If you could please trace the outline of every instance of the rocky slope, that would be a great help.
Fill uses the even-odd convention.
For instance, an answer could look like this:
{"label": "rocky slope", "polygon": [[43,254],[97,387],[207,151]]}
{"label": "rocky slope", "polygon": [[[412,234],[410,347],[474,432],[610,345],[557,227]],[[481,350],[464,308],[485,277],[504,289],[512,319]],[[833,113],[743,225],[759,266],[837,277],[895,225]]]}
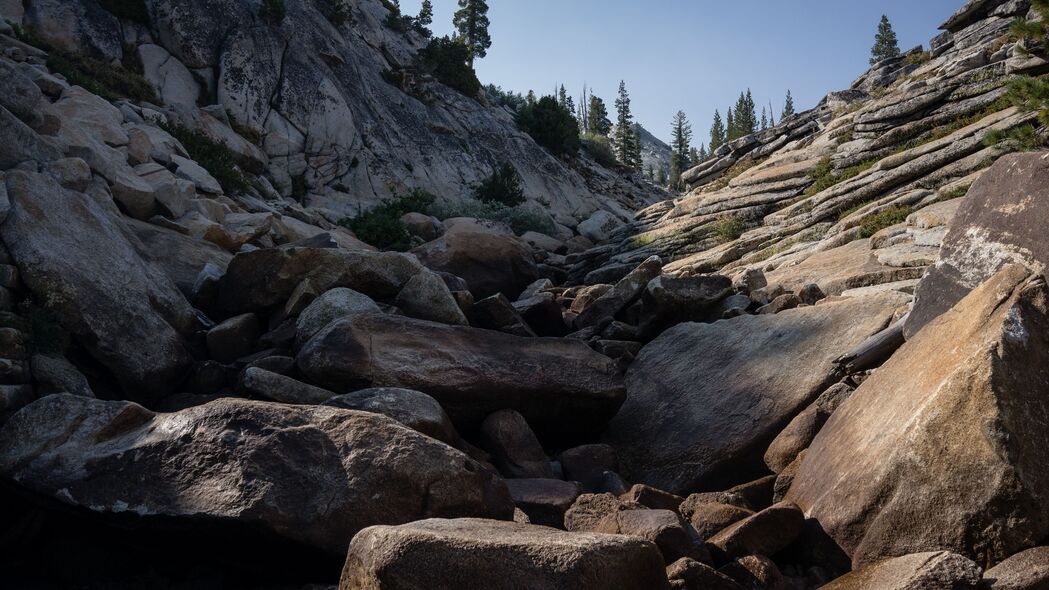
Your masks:
{"label": "rocky slope", "polygon": [[[1037,72],[1041,64],[1001,38],[1010,18],[1028,11],[1025,1],[972,0],[950,19],[931,56],[880,63],[850,90],[760,136],[742,139],[690,174],[691,194],[641,210],[633,225],[602,209],[553,237],[475,218],[436,219],[414,211],[402,217],[415,247],[408,253],[379,252],[304,203],[262,193],[288,163],[245,140],[222,109],[154,105],[97,95],[59,74],[52,54],[0,34],[0,396],[0,586],[19,588],[493,588],[788,590],[1037,589],[1049,584],[1049,479],[1044,474],[1049,437],[1049,237],[1049,155],[984,146],[981,133],[1036,118],[999,102],[1007,71]],[[149,2],[154,37],[186,67],[192,48],[226,46],[206,34],[235,18],[237,3],[202,4],[181,37],[170,19],[192,4]],[[105,49],[104,11],[93,2],[34,2],[24,17],[52,29],[52,44],[71,28]],[[252,189],[226,190],[200,137],[178,130],[177,121],[226,140]],[[347,128],[320,126],[332,145],[355,135]],[[315,5],[288,2],[293,28]],[[275,35],[271,28],[254,24],[242,34]],[[243,63],[262,65],[261,49]],[[274,105],[265,120],[286,116]]]}

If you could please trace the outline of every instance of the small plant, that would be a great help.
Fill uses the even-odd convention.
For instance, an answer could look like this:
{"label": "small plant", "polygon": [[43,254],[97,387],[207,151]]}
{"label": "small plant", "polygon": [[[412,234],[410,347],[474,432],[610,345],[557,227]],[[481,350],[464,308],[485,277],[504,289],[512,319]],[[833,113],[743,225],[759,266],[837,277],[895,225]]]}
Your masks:
{"label": "small plant", "polygon": [[286,16],[286,8],[283,0],[262,0],[259,13],[259,17],[265,22],[271,25],[278,25],[282,23]]}
{"label": "small plant", "polygon": [[931,52],[925,51],[915,52],[907,55],[903,62],[906,65],[921,65],[929,62],[932,58]]}
{"label": "small plant", "polygon": [[574,115],[553,96],[544,96],[534,103],[527,103],[518,110],[516,119],[518,126],[532,137],[540,145],[547,148],[556,155],[576,155],[580,147],[579,126]]}
{"label": "small plant", "polygon": [[966,196],[971,186],[972,185],[963,185],[949,190],[941,191],[939,200],[944,201],[960,198]]}
{"label": "small plant", "polygon": [[860,227],[860,236],[864,239],[869,238],[881,230],[904,222],[911,213],[913,213],[913,208],[909,206],[893,206],[865,220]]}
{"label": "small plant", "polygon": [[412,29],[415,21],[412,17],[408,16],[402,14],[398,1],[382,0],[383,5],[389,12],[384,22],[385,26],[401,33],[406,33]]}
{"label": "small plant", "polygon": [[149,12],[145,4],[144,0],[97,0],[100,6],[115,16],[119,18],[132,21],[147,26],[151,24]]}
{"label": "small plant", "polygon": [[426,71],[430,72],[442,83],[469,97],[476,97],[481,88],[481,84],[472,68],[467,65],[470,54],[469,48],[462,43],[446,36],[433,39],[419,54],[420,63]]}
{"label": "small plant", "polygon": [[582,146],[594,159],[597,163],[606,168],[617,169],[620,165],[611,147],[609,138],[605,136],[593,134],[585,134],[582,139]]}
{"label": "small plant", "polygon": [[234,152],[223,142],[217,142],[200,130],[191,129],[180,123],[161,123],[161,127],[181,143],[185,147],[191,158],[207,170],[220,184],[225,192],[230,193],[246,192],[249,188],[249,184],[236,166],[236,160]]}
{"label": "small plant", "polygon": [[486,203],[498,203],[509,207],[513,207],[524,203],[526,199],[521,184],[521,179],[515,168],[507,162],[495,170],[492,175],[475,188],[474,196],[480,201]]}
{"label": "small plant", "polygon": [[342,219],[338,224],[351,230],[360,240],[383,250],[406,251],[411,248],[411,236],[400,218],[405,214],[411,212],[427,212],[434,204],[437,198],[428,192],[417,189],[406,195],[400,195],[383,201],[380,205],[369,211],[359,213],[357,217]]}
{"label": "small plant", "polygon": [[727,215],[719,218],[714,225],[714,234],[720,243],[731,242],[741,237],[747,228],[746,224],[743,219],[735,216]]}
{"label": "small plant", "polygon": [[877,164],[877,160],[872,159],[850,167],[839,173],[833,172],[833,164],[828,156],[819,161],[810,174],[814,181],[803,194],[804,198],[811,197],[840,183],[855,177]]}
{"label": "small plant", "polygon": [[335,26],[340,27],[347,23],[354,24],[354,20],[351,8],[346,4],[345,0],[318,0],[318,7],[322,14]]}
{"label": "small plant", "polygon": [[991,130],[984,136],[983,143],[989,147],[1000,147],[1009,151],[1023,152],[1037,150],[1045,145],[1045,138],[1039,134],[1033,125],[1028,124],[1007,131],[999,130]]}

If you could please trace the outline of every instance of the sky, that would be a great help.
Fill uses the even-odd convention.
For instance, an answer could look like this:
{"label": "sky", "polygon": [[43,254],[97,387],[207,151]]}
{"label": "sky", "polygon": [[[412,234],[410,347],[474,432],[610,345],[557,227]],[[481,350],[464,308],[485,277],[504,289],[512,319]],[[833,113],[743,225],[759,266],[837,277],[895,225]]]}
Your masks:
{"label": "sky", "polygon": [[[620,79],[626,82],[636,119],[659,138],[669,140],[671,119],[678,109],[686,111],[697,137],[706,139],[715,107],[724,115],[743,89],[751,88],[759,112],[770,100],[778,118],[786,91],[790,88],[798,111],[815,106],[826,93],[847,88],[866,68],[880,15],[886,14],[894,25],[902,51],[927,42],[937,34],[937,27],[963,4],[962,0],[488,0],[493,45],[475,67],[481,81],[524,93],[531,89],[546,95],[563,83],[573,96],[580,96],[584,82],[603,98],[611,110]],[[434,34],[450,34],[457,0],[434,0]],[[404,14],[416,14],[421,0],[400,0]]]}

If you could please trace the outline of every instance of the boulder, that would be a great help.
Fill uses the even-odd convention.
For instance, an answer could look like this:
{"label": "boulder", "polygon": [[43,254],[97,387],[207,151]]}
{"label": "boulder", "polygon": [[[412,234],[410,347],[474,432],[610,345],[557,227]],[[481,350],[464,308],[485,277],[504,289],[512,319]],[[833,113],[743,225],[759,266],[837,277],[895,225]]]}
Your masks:
{"label": "boulder", "polygon": [[916,289],[914,307],[905,324],[905,336],[910,339],[923,327],[951,308],[967,294],[1008,264],[1023,263],[1035,267],[1049,265],[1049,238],[1040,223],[1049,213],[1049,164],[1040,153],[1004,155],[972,185],[949,224],[949,230],[940,250],[940,260],[930,268]]}
{"label": "boulder", "polygon": [[949,549],[990,565],[1037,543],[1049,533],[1049,513],[1042,499],[1049,493],[1049,475],[1040,467],[1049,438],[1043,422],[1049,407],[1043,391],[1049,379],[1049,344],[1042,335],[1049,333],[1049,289],[1024,266],[1013,265],[1003,269],[900,348],[889,361],[867,378],[851,397],[838,408],[810,446],[788,495],[850,555],[856,568],[879,559],[934,549]]}
{"label": "boulder", "polygon": [[775,473],[779,473],[794,461],[799,454],[809,446],[820,430],[839,405],[845,401],[855,389],[844,383],[838,383],[822,393],[819,398],[799,414],[778,434],[764,454],[764,463]]}
{"label": "boulder", "polygon": [[718,571],[738,584],[745,588],[753,590],[781,590],[787,588],[785,578],[774,561],[762,555],[747,555],[725,565],[721,567]]}
{"label": "boulder", "polygon": [[539,336],[564,336],[568,330],[563,315],[563,308],[552,293],[540,293],[532,297],[518,300],[512,304],[513,307],[528,326]]}
{"label": "boulder", "polygon": [[687,557],[678,560],[668,566],[666,572],[672,589],[677,590],[743,590],[743,587],[730,578],[726,576],[709,566]]}
{"label": "boulder", "polygon": [[443,237],[412,250],[422,263],[433,270],[450,273],[465,279],[469,285],[471,293],[479,300],[500,292],[511,300],[515,300],[527,286],[540,278],[530,247],[514,236],[488,232],[450,229]]}
{"label": "boulder", "polygon": [[838,370],[835,359],[887,326],[905,295],[889,294],[861,299],[853,299],[765,316],[744,316],[711,324],[681,324],[667,331],[643,349],[627,373],[628,398],[606,433],[606,441],[617,449],[625,477],[677,493],[687,493],[701,488],[720,489],[766,473],[761,457],[779,431],[834,381]]}
{"label": "boulder", "polygon": [[62,152],[53,140],[39,135],[5,108],[0,107],[0,169],[8,169],[28,160],[43,162],[62,158]]}
{"label": "boulder", "polygon": [[694,506],[691,511],[689,519],[693,527],[702,538],[708,539],[729,527],[755,514],[753,511],[729,504],[713,503],[704,503]]}
{"label": "boulder", "polygon": [[304,343],[333,322],[343,318],[371,314],[378,314],[382,313],[381,309],[368,297],[351,289],[341,287],[328,290],[305,307],[296,321],[296,333],[299,344]]}
{"label": "boulder", "polygon": [[737,522],[720,531],[708,540],[708,544],[715,549],[724,558],[733,559],[752,554],[771,556],[784,549],[802,533],[805,517],[798,507],[789,503],[780,503]]}
{"label": "boulder", "polygon": [[648,283],[642,294],[643,310],[640,327],[642,337],[647,340],[653,338],[667,328],[678,323],[716,320],[720,318],[720,313],[715,317],[710,317],[721,301],[733,293],[732,281],[727,277],[716,275],[706,275],[682,277],[663,275],[655,278]]}
{"label": "boulder", "polygon": [[420,213],[411,212],[405,214],[400,217],[401,221],[412,236],[417,236],[427,242],[437,239],[444,231],[444,227],[442,223],[434,217]]}
{"label": "boulder", "polygon": [[324,405],[347,409],[377,413],[389,417],[414,430],[451,445],[459,443],[459,436],[450,419],[438,402],[426,394],[416,391],[394,388],[375,388],[361,390],[337,396],[326,401]]}
{"label": "boulder", "polygon": [[309,279],[319,293],[337,287],[350,288],[376,300],[393,299],[408,281],[420,271],[421,267],[414,258],[396,253],[359,250],[350,251],[341,249],[288,247],[260,249],[235,255],[220,283],[220,305],[226,313],[232,314],[264,310],[285,302],[303,280]]}
{"label": "boulder", "polygon": [[597,494],[581,494],[564,514],[564,525],[566,530],[578,532],[592,532],[598,524],[606,517],[615,512],[627,510],[641,510],[645,507],[635,502],[624,501],[609,493],[601,493]]}
{"label": "boulder", "polygon": [[993,590],[1044,590],[1049,587],[1049,547],[1037,547],[1015,554],[984,573],[984,582]]}
{"label": "boulder", "polygon": [[30,369],[39,396],[60,393],[66,393],[91,398],[96,397],[86,377],[71,363],[63,357],[53,355],[35,354],[30,359]]}
{"label": "boulder", "polygon": [[710,556],[702,545],[702,540],[693,528],[676,513],[669,510],[642,509],[638,510],[616,511],[606,516],[593,527],[592,532],[624,535],[644,539],[655,543],[659,548],[667,564],[671,564],[681,558],[687,557],[703,562],[710,562]]}
{"label": "boulder", "polygon": [[608,445],[600,444],[589,444],[567,449],[561,453],[560,460],[565,479],[580,482],[587,490],[595,490],[601,486],[606,471],[618,471],[619,467],[615,449]]}
{"label": "boulder", "polygon": [[521,338],[496,332],[434,323],[394,316],[373,314],[346,318],[329,325],[305,345],[298,355],[299,369],[314,382],[335,391],[374,386],[402,387],[421,391],[439,400],[459,426],[475,427],[492,412],[502,409],[517,409],[536,431],[568,436],[599,431],[620,406],[625,394],[615,362],[591,350],[584,342],[564,339]]}
{"label": "boulder", "polygon": [[516,507],[523,511],[532,523],[564,529],[564,515],[582,493],[578,483],[546,478],[528,478],[526,479],[507,479],[506,484]]}
{"label": "boulder", "polygon": [[778,285],[788,291],[793,292],[811,283],[819,284],[823,292],[829,296],[839,295],[846,290],[892,282],[920,278],[925,270],[921,268],[897,268],[879,263],[871,254],[870,239],[853,240],[844,246],[814,253],[799,263],[793,265],[785,264],[766,274],[768,285]]}
{"label": "boulder", "polygon": [[255,314],[249,313],[227,319],[207,332],[207,344],[210,355],[213,359],[223,363],[231,363],[236,360],[250,355],[254,350],[254,344],[262,334],[262,327],[258,318]]}
{"label": "boulder", "polygon": [[0,229],[4,243],[19,268],[23,283],[42,300],[49,302],[64,328],[119,380],[128,396],[142,400],[154,399],[177,388],[192,361],[180,334],[190,332],[196,324],[195,314],[171,280],[143,260],[136,251],[136,239],[114,217],[89,196],[63,188],[50,176],[20,171],[7,173],[4,178],[12,209]]}
{"label": "boulder", "polygon": [[669,588],[662,559],[654,543],[630,537],[585,533],[568,533],[545,527],[474,519],[442,520],[435,519],[398,526],[376,526],[363,531],[355,537],[350,547],[340,585],[341,590],[363,588],[453,590],[473,586],[490,590],[515,590],[523,588],[556,588],[564,590],[589,590],[597,588],[615,588],[621,590],[657,590]]}
{"label": "boulder", "polygon": [[678,511],[684,499],[680,496],[643,484],[635,484],[621,496],[621,499],[630,502],[635,502],[652,509],[663,509],[667,510]]}
{"label": "boulder", "polygon": [[241,375],[239,386],[244,392],[261,398],[289,404],[310,405],[324,404],[333,398],[335,394],[329,391],[303,383],[287,376],[257,367],[247,367]]}
{"label": "boulder", "polygon": [[455,325],[468,325],[467,318],[459,307],[450,290],[440,276],[431,271],[423,270],[410,279],[401,290],[394,301],[394,305],[408,316],[420,319]]}
{"label": "boulder", "polygon": [[637,300],[650,281],[658,277],[662,268],[662,260],[657,256],[653,256],[644,261],[609,290],[595,300],[581,312],[575,321],[577,328],[581,329],[593,326],[600,327],[612,321],[616,315],[628,307],[632,303]]}
{"label": "boulder", "polygon": [[962,556],[944,551],[907,555],[878,562],[848,574],[822,587],[825,590],[975,590],[980,589],[981,571],[977,564]]}
{"label": "boulder", "polygon": [[[101,401],[68,395],[52,395],[25,407],[0,429],[0,475],[24,489],[90,511],[111,522],[123,512],[168,519],[186,526],[253,527],[258,531],[330,554],[344,553],[353,535],[374,524],[398,524],[424,518],[473,516],[509,518],[513,510],[502,482],[460,452],[379,415],[327,407],[283,405],[226,398],[171,414],[156,414],[134,403]],[[324,494],[306,494],[304,490],[323,490]]]}
{"label": "boulder", "polygon": [[596,243],[606,242],[611,238],[614,232],[624,225],[621,220],[609,212],[602,210],[598,210],[587,219],[578,225],[577,229],[581,235]]}
{"label": "boulder", "polygon": [[480,426],[480,446],[492,455],[495,465],[506,478],[554,478],[553,470],[543,449],[524,417],[514,410],[502,410],[489,415]]}
{"label": "boulder", "polygon": [[535,337],[536,333],[521,315],[507,297],[500,293],[475,302],[469,309],[468,316],[472,327],[494,330],[517,336],[528,337]]}

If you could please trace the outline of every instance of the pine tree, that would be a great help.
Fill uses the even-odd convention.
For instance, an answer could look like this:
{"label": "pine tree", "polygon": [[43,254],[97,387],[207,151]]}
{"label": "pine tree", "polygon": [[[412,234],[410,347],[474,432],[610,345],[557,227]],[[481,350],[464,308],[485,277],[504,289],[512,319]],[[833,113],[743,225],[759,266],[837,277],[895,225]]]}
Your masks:
{"label": "pine tree", "polygon": [[774,117],[774,111],[771,99],[769,102],[769,109],[768,113],[769,117],[769,124],[770,128],[777,126]]}
{"label": "pine tree", "polygon": [[728,108],[726,128],[727,129],[726,138],[726,142],[730,142],[740,137],[732,108]]}
{"label": "pine tree", "polygon": [[588,133],[601,136],[608,136],[612,129],[612,124],[608,117],[608,112],[604,102],[601,98],[591,93],[589,103],[587,120],[586,124]]}
{"label": "pine tree", "polygon": [[689,162],[690,167],[695,166],[702,161],[699,150],[692,146],[689,151],[689,156],[690,164]]}
{"label": "pine tree", "polygon": [[414,21],[417,28],[427,36],[431,34],[428,28],[432,23],[433,19],[433,9],[431,0],[423,0],[421,6],[420,11]]}
{"label": "pine tree", "polygon": [[567,106],[568,98],[567,91],[562,83],[557,93],[559,107],[560,105],[563,109]]}
{"label": "pine tree", "polygon": [[631,165],[634,148],[632,117],[630,109],[630,99],[625,85],[625,81],[621,81],[615,105],[617,112],[617,120],[615,128],[613,146],[618,160],[627,165]]}
{"label": "pine tree", "polygon": [[887,16],[882,15],[876,36],[876,40],[871,52],[870,64],[873,65],[885,59],[899,57],[901,53],[898,43],[897,37]]}
{"label": "pine tree", "polygon": [[679,110],[675,115],[672,122],[671,162],[669,180],[672,188],[679,190],[681,173],[691,167],[690,154],[690,143],[693,135],[691,127],[684,112]]}
{"label": "pine tree", "polygon": [[458,38],[470,49],[468,65],[473,68],[475,58],[484,58],[492,44],[489,32],[488,6],[485,0],[459,0],[458,4],[460,8],[453,16],[453,23],[458,33]]}
{"label": "pine tree", "polygon": [[766,108],[763,106],[760,123],[760,130],[764,131],[769,128],[768,116]]}
{"label": "pine tree", "polygon": [[536,104],[537,100],[536,95],[533,90],[529,90],[526,97],[526,104],[531,105]]}
{"label": "pine tree", "polygon": [[660,167],[657,173],[656,181],[658,185],[663,186],[667,186],[667,174],[666,169],[661,166]]}
{"label": "pine tree", "polygon": [[737,101],[734,113],[734,122],[735,132],[731,138],[734,139],[755,133],[758,123],[755,111],[755,105],[749,89],[746,93],[741,93]]}
{"label": "pine tree", "polygon": [[648,180],[653,181],[654,181],[654,169],[653,165],[649,163],[646,168],[646,170],[645,175]]}
{"label": "pine tree", "polygon": [[788,88],[786,96],[783,110],[781,116],[781,122],[785,119],[795,114],[795,110],[794,103],[791,92]]}
{"label": "pine tree", "polygon": [[694,165],[700,163],[704,161],[709,157],[705,145],[701,144],[700,147],[698,157],[694,163]]}
{"label": "pine tree", "polygon": [[715,152],[719,147],[725,143],[726,139],[726,129],[719,112],[716,109],[710,132],[710,153]]}
{"label": "pine tree", "polygon": [[641,170],[642,166],[642,133],[640,123],[634,123],[631,132],[631,148],[629,165],[636,170]]}

